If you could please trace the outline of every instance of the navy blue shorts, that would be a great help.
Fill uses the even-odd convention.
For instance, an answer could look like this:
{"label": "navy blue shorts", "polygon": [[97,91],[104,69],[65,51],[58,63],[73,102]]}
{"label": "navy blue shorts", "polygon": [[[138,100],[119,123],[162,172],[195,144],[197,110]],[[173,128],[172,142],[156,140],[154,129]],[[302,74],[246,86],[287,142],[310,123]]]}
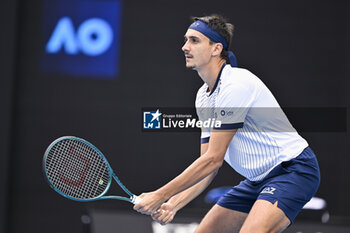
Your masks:
{"label": "navy blue shorts", "polygon": [[308,146],[299,156],[289,161],[283,162],[277,166],[261,181],[256,182],[247,180],[247,179],[241,182],[230,190],[218,200],[217,204],[226,208],[242,212],[249,213],[255,201],[259,199],[267,200],[273,204],[277,203],[278,207],[283,211],[292,223],[303,207],[315,194],[320,183],[320,175],[318,163],[315,154]]}

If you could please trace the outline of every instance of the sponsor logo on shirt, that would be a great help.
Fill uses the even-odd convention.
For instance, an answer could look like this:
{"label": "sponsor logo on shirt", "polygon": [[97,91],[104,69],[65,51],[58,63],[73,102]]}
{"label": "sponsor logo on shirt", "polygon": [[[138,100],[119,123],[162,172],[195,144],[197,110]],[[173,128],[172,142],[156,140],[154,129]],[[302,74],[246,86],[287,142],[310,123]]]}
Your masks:
{"label": "sponsor logo on shirt", "polygon": [[221,116],[226,116],[224,115],[229,116],[233,115],[233,111],[229,111],[221,110],[220,112]]}

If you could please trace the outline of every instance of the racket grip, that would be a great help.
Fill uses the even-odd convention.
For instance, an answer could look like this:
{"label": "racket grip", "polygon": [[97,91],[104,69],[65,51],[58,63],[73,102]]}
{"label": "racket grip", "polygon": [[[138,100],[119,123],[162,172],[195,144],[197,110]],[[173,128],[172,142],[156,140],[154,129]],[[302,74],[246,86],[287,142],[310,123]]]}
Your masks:
{"label": "racket grip", "polygon": [[132,195],[132,200],[131,200],[133,204],[138,204],[142,199],[139,197],[135,195],[133,197]]}
{"label": "racket grip", "polygon": [[[134,195],[134,197],[133,195],[131,200],[133,204],[138,204],[142,199],[138,196]],[[152,214],[156,214],[159,212],[157,211],[156,211]],[[165,212],[163,209],[162,212]]]}

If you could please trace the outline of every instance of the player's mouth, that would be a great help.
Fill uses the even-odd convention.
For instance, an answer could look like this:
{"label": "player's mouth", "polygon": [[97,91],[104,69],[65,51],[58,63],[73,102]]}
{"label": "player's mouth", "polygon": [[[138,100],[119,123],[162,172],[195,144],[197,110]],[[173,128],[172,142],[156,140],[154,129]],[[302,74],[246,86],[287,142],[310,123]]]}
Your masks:
{"label": "player's mouth", "polygon": [[192,59],[194,57],[192,55],[186,54],[185,55],[186,60]]}

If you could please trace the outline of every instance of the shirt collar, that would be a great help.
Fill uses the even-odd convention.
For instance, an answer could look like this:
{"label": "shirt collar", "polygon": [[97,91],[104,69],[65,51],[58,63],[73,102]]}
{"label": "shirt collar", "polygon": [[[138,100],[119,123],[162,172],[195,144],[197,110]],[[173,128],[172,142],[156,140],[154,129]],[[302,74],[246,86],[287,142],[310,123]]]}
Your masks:
{"label": "shirt collar", "polygon": [[216,89],[218,85],[221,75],[223,70],[226,65],[226,63],[224,63],[221,68],[215,83],[213,88],[210,93],[209,96],[211,96],[212,92],[213,94]]}

